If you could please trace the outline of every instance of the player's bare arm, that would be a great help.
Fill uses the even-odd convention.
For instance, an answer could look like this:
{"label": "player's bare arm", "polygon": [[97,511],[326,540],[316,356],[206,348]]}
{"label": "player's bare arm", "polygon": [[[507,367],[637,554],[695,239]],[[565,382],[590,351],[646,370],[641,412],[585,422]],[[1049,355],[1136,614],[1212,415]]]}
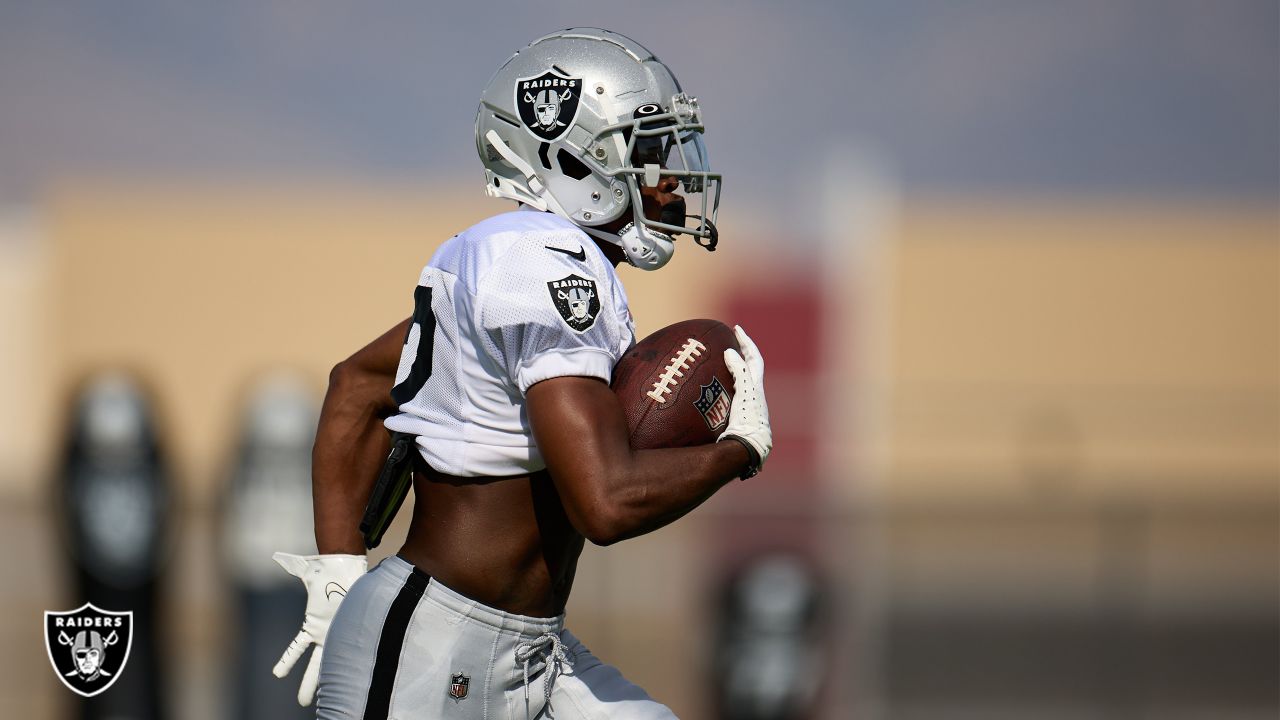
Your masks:
{"label": "player's bare arm", "polygon": [[396,409],[390,395],[410,319],[406,319],[333,368],[320,414],[312,460],[314,520],[317,548],[320,553],[364,554],[365,550],[359,527],[361,516],[382,460],[387,455],[390,439],[382,421]]}
{"label": "player's bare arm", "polygon": [[533,432],[572,525],[591,542],[605,545],[646,533],[674,521],[702,503],[726,483],[743,474],[751,459],[744,445],[736,442],[721,442],[688,448],[633,450],[628,443],[628,430],[621,404],[609,386],[594,378],[560,377],[532,385],[526,397]]}

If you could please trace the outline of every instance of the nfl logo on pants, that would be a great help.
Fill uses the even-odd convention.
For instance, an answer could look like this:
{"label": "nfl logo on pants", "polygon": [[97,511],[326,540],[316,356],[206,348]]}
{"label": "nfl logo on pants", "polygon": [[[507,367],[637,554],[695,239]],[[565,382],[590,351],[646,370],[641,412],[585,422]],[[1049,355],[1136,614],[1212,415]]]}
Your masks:
{"label": "nfl logo on pants", "polygon": [[450,681],[449,696],[456,700],[460,700],[466,697],[468,692],[470,677],[461,673],[452,674]]}

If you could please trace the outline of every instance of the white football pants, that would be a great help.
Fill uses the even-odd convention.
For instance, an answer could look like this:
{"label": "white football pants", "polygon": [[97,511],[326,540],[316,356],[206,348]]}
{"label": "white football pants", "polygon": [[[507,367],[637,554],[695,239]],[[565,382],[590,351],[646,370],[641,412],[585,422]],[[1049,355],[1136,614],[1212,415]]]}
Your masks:
{"label": "white football pants", "polygon": [[599,661],[564,626],[564,617],[534,618],[502,612],[471,600],[447,588],[396,555],[392,555],[355,583],[338,609],[325,643],[317,700],[318,719],[410,720],[446,718],[464,720],[588,719],[675,720],[671,711],[626,680],[616,669]]}

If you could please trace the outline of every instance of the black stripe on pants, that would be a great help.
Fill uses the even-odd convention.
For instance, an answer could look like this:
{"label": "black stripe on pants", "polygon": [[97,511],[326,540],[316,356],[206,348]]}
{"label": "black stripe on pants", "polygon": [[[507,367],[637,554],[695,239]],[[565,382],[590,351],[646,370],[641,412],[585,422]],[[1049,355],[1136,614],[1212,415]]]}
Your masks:
{"label": "black stripe on pants", "polygon": [[405,634],[412,615],[428,584],[430,577],[420,569],[414,568],[391,605],[380,635],[369,693],[366,702],[364,720],[387,720],[389,708]]}

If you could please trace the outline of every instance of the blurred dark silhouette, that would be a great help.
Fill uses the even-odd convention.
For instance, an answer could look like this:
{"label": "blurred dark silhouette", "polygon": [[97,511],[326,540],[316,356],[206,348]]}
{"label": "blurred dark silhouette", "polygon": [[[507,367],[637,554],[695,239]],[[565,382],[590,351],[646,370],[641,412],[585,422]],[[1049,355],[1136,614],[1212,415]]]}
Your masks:
{"label": "blurred dark silhouette", "polygon": [[74,715],[85,720],[111,719],[156,720],[166,717],[160,697],[169,679],[165,664],[160,662],[161,607],[160,590],[171,482],[150,397],[136,377],[120,372],[103,372],[90,376],[73,396],[60,475],[63,515],[75,596],[73,607],[87,602],[107,611],[133,611],[133,634],[128,660],[112,687],[96,697],[80,700]]}

